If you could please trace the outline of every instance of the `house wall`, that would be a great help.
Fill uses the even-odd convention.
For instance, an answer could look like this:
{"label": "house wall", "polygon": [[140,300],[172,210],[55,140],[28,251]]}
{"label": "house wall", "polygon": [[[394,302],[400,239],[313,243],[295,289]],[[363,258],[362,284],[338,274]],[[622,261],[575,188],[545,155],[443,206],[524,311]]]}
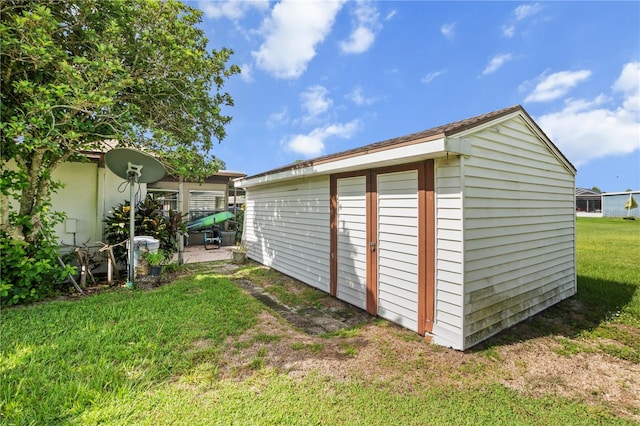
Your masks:
{"label": "house wall", "polygon": [[[55,227],[56,234],[61,245],[62,251],[72,251],[75,246],[96,246],[98,241],[103,241],[103,220],[111,214],[113,207],[129,199],[129,192],[128,187],[119,187],[124,180],[118,177],[105,167],[101,167],[95,162],[68,162],[60,165],[53,173],[53,178],[62,182],[64,186],[52,195],[52,206],[55,211],[64,212],[68,219],[75,219],[75,234],[70,231],[70,227],[65,221]],[[144,195],[146,184],[142,184],[142,192]],[[120,193],[119,188],[125,191]]]}
{"label": "house wall", "polygon": [[463,256],[464,247],[463,236],[461,158],[453,156],[436,160],[435,169],[436,217],[436,275],[433,338],[434,343],[457,348],[463,348],[463,310],[464,279]]}
{"label": "house wall", "polygon": [[[219,207],[222,211],[228,209],[228,185],[225,183],[209,183],[187,182],[183,182],[183,193],[182,195],[183,209],[186,213],[189,205],[189,191],[219,191],[223,193],[225,200]],[[166,190],[179,191],[179,182],[173,181],[158,181],[148,185],[149,189]]]}
{"label": "house wall", "polygon": [[[64,186],[52,195],[52,203],[54,210],[66,213],[68,222],[75,222],[75,230],[71,225],[67,227],[65,223],[59,224],[54,228],[62,246],[71,251],[76,244],[80,245],[84,243],[92,245],[101,234],[97,234],[98,226],[98,203],[97,199],[98,187],[98,166],[95,162],[86,163],[63,163],[53,173],[54,179],[64,182]],[[75,234],[67,231],[75,231]]]}
{"label": "house wall", "polygon": [[[640,208],[638,207],[631,209],[628,212],[624,207],[629,198],[629,192],[624,193],[614,194],[603,194],[602,200],[603,206],[603,217],[624,217],[629,216],[636,217],[640,217]],[[638,206],[640,204],[640,191],[635,191],[631,193]]]}
{"label": "house wall", "polygon": [[576,293],[575,246],[575,185],[574,176],[535,135],[519,116],[508,121],[468,136],[471,147],[471,155],[464,159],[463,175],[464,247],[464,348],[468,347]]}
{"label": "house wall", "polygon": [[289,183],[256,187],[247,192],[244,234],[248,257],[319,289],[329,293],[329,255],[330,251],[329,230],[329,176],[321,176],[312,178],[303,178]]}

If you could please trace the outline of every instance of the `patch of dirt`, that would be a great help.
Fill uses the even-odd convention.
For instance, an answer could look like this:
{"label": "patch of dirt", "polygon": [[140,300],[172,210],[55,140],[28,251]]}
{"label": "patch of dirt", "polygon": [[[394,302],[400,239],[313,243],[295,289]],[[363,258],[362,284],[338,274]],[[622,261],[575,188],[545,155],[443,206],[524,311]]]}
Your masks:
{"label": "patch of dirt", "polygon": [[537,396],[551,395],[569,398],[579,398],[593,405],[605,404],[617,415],[628,416],[640,422],[640,414],[637,409],[640,405],[640,365],[614,358],[605,354],[581,352],[570,356],[560,355],[553,350],[560,346],[552,337],[540,338],[527,342],[500,347],[499,353],[503,360],[498,368],[506,374],[500,382],[508,387]]}
{"label": "patch of dirt", "polygon": [[[273,368],[299,380],[315,373],[336,380],[357,380],[403,394],[430,387],[476,388],[496,383],[533,397],[552,396],[563,397],[609,410],[621,417],[640,422],[640,365],[603,354],[596,350],[560,356],[566,337],[562,335],[531,336],[518,342],[502,342],[482,350],[462,352],[434,345],[412,332],[388,322],[371,317],[360,326],[349,332],[320,336],[289,320],[280,311],[271,309],[260,313],[258,325],[242,335],[227,341],[227,348],[222,357],[224,363],[219,371],[222,377],[231,380],[241,380],[263,368]],[[331,316],[331,309],[347,316],[343,302],[328,298],[325,314]],[[353,314],[362,315],[363,311],[350,307]]]}

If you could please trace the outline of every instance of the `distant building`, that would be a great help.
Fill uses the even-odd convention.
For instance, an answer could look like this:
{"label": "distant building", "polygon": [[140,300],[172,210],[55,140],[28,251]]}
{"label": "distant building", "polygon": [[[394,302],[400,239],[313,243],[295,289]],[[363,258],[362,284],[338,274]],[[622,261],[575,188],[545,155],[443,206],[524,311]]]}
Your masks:
{"label": "distant building", "polygon": [[628,210],[624,207],[631,195],[635,199],[636,203],[640,204],[640,190],[635,191],[603,193],[602,194],[602,211],[604,217],[621,217],[630,216],[640,218],[640,208],[636,207]]}
{"label": "distant building", "polygon": [[[67,219],[55,227],[57,238],[63,252],[71,251],[75,248],[84,246],[93,247],[98,241],[104,241],[104,219],[112,214],[112,209],[129,199],[129,191],[122,192],[122,183],[127,182],[115,175],[105,164],[103,152],[88,152],[84,154],[89,161],[79,162],[66,162],[60,165],[52,175],[65,185],[52,195],[53,210],[66,213]],[[144,183],[140,184],[136,200],[142,200],[148,192],[155,194],[162,202],[165,214],[170,209],[181,210],[186,214],[185,221],[191,221],[227,209],[229,197],[227,193],[232,179],[244,176],[244,173],[222,170],[201,182],[183,182],[182,210],[178,202],[179,186],[179,179],[169,175],[157,182],[148,184]],[[197,237],[190,242],[198,244]]]}
{"label": "distant building", "polygon": [[576,188],[575,194],[576,196],[576,215],[579,217],[602,217],[602,193],[584,188]]}

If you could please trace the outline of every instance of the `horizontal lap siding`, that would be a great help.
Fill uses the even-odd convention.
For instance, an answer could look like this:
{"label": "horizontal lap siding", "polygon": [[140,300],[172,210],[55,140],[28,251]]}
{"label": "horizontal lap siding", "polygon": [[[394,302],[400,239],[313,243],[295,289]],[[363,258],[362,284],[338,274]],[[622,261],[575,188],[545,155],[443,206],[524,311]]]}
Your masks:
{"label": "horizontal lap siding", "polygon": [[329,292],[329,177],[320,177],[283,184],[249,188],[246,195],[246,207],[244,233],[248,256],[253,259],[321,290]]}
{"label": "horizontal lap siding", "polygon": [[362,309],[366,309],[366,276],[367,270],[366,259],[368,247],[366,239],[366,178],[362,176],[338,179],[337,184],[338,233],[337,289],[336,297]]}
{"label": "horizontal lap siding", "polygon": [[463,269],[462,196],[459,158],[437,159],[436,166],[435,188],[436,196],[436,265],[435,308],[433,332],[433,342],[459,349],[463,348]]}
{"label": "horizontal lap siding", "polygon": [[487,129],[471,136],[471,155],[464,163],[464,234],[465,256],[464,260],[465,292],[465,347],[469,347],[491,335],[520,321],[575,293],[576,289],[575,274],[574,177],[535,136],[519,117],[500,125],[497,129]]}
{"label": "horizontal lap siding", "polygon": [[418,184],[416,171],[380,174],[377,178],[378,206],[377,216],[378,220],[378,315],[414,331],[418,330],[417,318],[418,232]]}

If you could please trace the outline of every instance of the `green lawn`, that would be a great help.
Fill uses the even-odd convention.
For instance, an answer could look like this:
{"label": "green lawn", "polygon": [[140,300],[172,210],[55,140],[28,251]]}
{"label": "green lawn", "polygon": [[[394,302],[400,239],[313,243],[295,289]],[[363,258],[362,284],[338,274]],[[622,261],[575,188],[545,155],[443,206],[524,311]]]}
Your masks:
{"label": "green lawn", "polygon": [[631,221],[614,218],[578,218],[577,227],[578,295],[575,297],[586,305],[586,321],[592,323],[592,327],[585,327],[581,335],[586,339],[602,338],[615,343],[605,343],[598,340],[600,348],[611,355],[640,363],[640,220]]}
{"label": "green lawn", "polygon": [[[392,380],[351,376],[340,380],[314,372],[296,379],[280,369],[264,366],[269,346],[260,346],[250,366],[251,374],[228,377],[219,373],[231,346],[240,352],[254,345],[269,345],[282,337],[262,332],[248,343],[235,340],[258,323],[260,313],[268,309],[238,289],[227,276],[204,272],[194,274],[153,291],[116,290],[73,301],[55,301],[2,310],[0,329],[0,424],[102,424],[113,425],[146,424],[222,425],[281,424],[449,424],[453,425],[502,424],[634,424],[628,418],[616,416],[603,399],[601,404],[588,404],[580,399],[551,394],[529,395],[500,385],[500,357],[497,348],[522,338],[521,329],[502,333],[477,353],[464,354],[418,341],[413,342],[424,353],[461,360],[455,367],[432,365],[417,359],[406,361],[391,348],[386,361],[391,367],[400,366],[413,375],[450,375],[461,380],[449,382],[435,381],[430,386],[397,388],[403,377]],[[639,363],[640,295],[640,268],[638,264],[640,241],[640,223],[615,219],[577,219],[578,261],[580,316],[585,324],[574,324],[561,340],[568,340],[566,357],[581,351],[599,351],[630,362]],[[358,334],[357,330],[323,338],[320,342],[302,341],[292,343],[292,351],[320,357],[334,341]],[[263,281],[278,274],[264,276],[264,270],[247,267],[235,276]],[[575,315],[570,304],[561,304],[544,315],[556,319]],[[301,297],[315,306],[320,296],[306,293],[290,296],[290,303]],[[344,357],[357,357],[358,346],[346,349]],[[400,336],[411,341],[412,333],[402,331]],[[282,290],[269,289],[283,298]],[[525,327],[536,327],[537,318]],[[382,321],[370,326],[386,327]]]}

